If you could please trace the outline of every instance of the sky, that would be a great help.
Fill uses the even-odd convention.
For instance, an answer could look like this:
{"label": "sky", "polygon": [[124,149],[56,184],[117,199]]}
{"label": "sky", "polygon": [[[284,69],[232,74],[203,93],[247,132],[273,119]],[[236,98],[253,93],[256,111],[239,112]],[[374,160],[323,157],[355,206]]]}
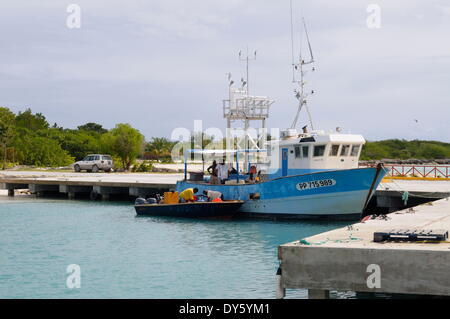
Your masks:
{"label": "sky", "polygon": [[[70,129],[88,122],[98,122],[108,129],[119,123],[128,123],[139,130],[149,139],[153,136],[169,136],[178,126],[193,130],[194,120],[203,120],[203,127],[225,128],[226,123],[222,115],[222,101],[229,94],[226,73],[231,72],[236,83],[245,75],[245,64],[239,61],[238,52],[247,48],[258,51],[257,60],[250,63],[250,94],[270,96],[273,100],[268,127],[285,128],[290,126],[297,108],[292,79],[290,16],[290,0],[271,1],[251,0],[108,0],[2,0],[0,6],[0,105],[17,112],[28,108],[44,114],[49,122]],[[301,0],[293,0],[295,51],[298,56],[301,16],[305,17],[314,54],[316,71],[308,75],[307,86],[316,92],[308,101],[316,127],[327,131],[340,127],[346,132],[362,134],[368,141],[392,138],[450,141],[450,2],[443,0]],[[368,28],[367,19],[373,13],[366,10],[371,3],[380,7],[380,28]],[[72,3],[80,7],[80,28],[69,28],[66,23],[72,12],[67,10]],[[299,124],[305,124],[306,118],[302,112]]]}

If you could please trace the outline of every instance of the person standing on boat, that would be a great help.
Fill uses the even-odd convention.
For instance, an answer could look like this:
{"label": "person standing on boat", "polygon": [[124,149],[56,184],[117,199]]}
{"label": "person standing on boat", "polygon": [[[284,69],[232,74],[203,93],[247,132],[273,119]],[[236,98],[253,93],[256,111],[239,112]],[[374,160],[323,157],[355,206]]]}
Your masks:
{"label": "person standing on boat", "polygon": [[257,168],[255,165],[252,165],[249,170],[249,182],[251,183],[255,183],[256,180]]}
{"label": "person standing on boat", "polygon": [[214,160],[211,166],[207,168],[208,173],[210,173],[210,184],[216,185],[221,183],[217,175],[217,165],[218,167],[216,160]]}
{"label": "person standing on boat", "polygon": [[225,181],[228,179],[229,175],[229,168],[228,164],[226,164],[224,160],[223,160],[218,167],[218,177],[220,180],[221,184],[225,184]]}
{"label": "person standing on boat", "polygon": [[217,175],[217,172],[215,173],[210,176],[210,180],[209,183],[213,185],[217,185],[221,184],[221,183]]}
{"label": "person standing on boat", "polygon": [[212,165],[207,168],[208,173],[212,175],[215,174],[216,174],[217,177],[217,173],[216,171],[217,167],[217,163],[215,159],[212,164]]}
{"label": "person standing on boat", "polygon": [[197,188],[187,188],[179,194],[180,200],[180,202],[195,202],[195,200],[194,193],[195,195],[198,191],[198,189]]}

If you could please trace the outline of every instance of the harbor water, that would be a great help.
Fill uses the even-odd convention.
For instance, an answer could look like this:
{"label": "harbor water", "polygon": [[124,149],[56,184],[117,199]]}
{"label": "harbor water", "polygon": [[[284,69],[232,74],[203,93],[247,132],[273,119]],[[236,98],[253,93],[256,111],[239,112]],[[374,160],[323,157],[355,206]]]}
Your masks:
{"label": "harbor water", "polygon": [[[333,222],[246,220],[191,220],[164,218],[136,217],[133,204],[126,202],[100,202],[22,197],[11,198],[0,196],[0,298],[275,298],[276,280],[275,274],[278,267],[276,246],[346,225],[349,222]],[[67,266],[77,264],[80,270],[80,288],[71,288],[66,282],[71,273],[67,271]],[[292,298],[307,298],[307,291],[295,291],[287,295]]]}

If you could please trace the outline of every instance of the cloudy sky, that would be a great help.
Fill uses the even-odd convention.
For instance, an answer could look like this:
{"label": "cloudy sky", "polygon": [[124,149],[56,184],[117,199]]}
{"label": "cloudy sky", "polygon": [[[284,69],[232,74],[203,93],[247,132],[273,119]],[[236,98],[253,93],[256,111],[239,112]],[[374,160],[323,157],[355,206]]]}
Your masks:
{"label": "cloudy sky", "polygon": [[[129,123],[140,130],[148,139],[152,136],[169,136],[176,126],[192,129],[194,120],[203,118],[205,127],[225,127],[222,115],[222,101],[227,95],[226,72],[231,72],[237,83],[244,74],[246,66],[238,61],[238,52],[248,46],[259,51],[257,61],[251,64],[250,73],[251,93],[270,96],[275,100],[268,125],[281,128],[290,126],[296,110],[291,71],[291,53],[289,0],[273,1],[249,0],[120,0],[2,0],[0,4],[0,106],[6,106],[16,112],[30,107],[34,112],[42,112],[51,123],[70,128],[92,121],[109,128],[120,122]],[[307,80],[316,93],[309,102],[316,126],[328,130],[339,126],[353,133],[360,133],[370,140],[393,138],[440,140],[450,142],[450,3],[444,0],[342,0],[294,0],[296,39],[302,15],[306,17],[316,61],[316,72]],[[81,7],[81,28],[69,29],[66,24],[68,16],[67,7],[74,2]],[[368,7],[373,2],[381,7],[381,29],[367,28]]]}

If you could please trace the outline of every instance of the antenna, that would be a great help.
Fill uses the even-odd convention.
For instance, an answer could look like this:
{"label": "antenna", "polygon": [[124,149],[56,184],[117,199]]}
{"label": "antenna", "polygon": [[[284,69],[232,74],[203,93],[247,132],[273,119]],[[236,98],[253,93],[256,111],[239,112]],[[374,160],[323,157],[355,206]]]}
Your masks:
{"label": "antenna", "polygon": [[234,81],[232,79],[232,74],[230,73],[226,73],[228,79],[229,87],[231,87],[234,83]]}
{"label": "antenna", "polygon": [[244,79],[245,78],[241,78],[241,83],[242,87],[240,88],[244,89],[247,83]]}
{"label": "antenna", "polygon": [[290,0],[290,14],[291,32],[291,48],[292,62],[293,80],[291,81],[295,82],[295,70],[294,51],[294,36],[293,19],[293,15],[292,0]]}
{"label": "antenna", "polygon": [[247,47],[246,57],[242,57],[242,51],[239,51],[239,60],[241,61],[245,61],[246,63],[246,88],[247,96],[249,93],[249,61],[255,61],[257,56],[257,50],[254,51],[254,55],[252,59],[251,57],[250,59],[249,54],[248,44]]}
{"label": "antenna", "polygon": [[311,46],[307,29],[306,23],[304,17],[302,19],[307,40],[310,54],[310,61],[303,64],[310,64],[314,62],[314,59],[312,50]]}

